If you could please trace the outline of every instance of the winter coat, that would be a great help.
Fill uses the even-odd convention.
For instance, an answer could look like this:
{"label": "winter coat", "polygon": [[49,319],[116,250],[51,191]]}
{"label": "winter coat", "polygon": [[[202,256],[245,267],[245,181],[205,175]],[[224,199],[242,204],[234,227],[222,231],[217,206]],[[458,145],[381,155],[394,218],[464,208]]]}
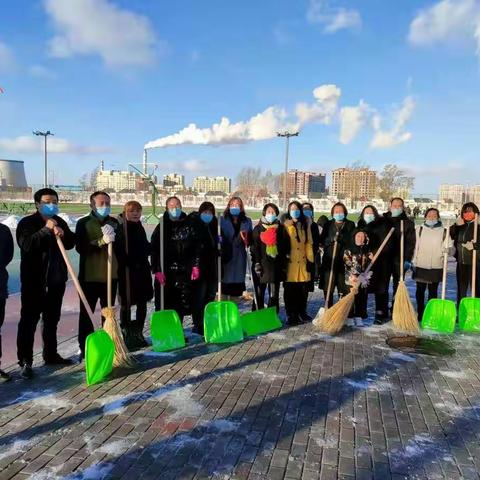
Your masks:
{"label": "winter coat", "polygon": [[[368,293],[384,293],[388,291],[390,280],[393,243],[393,238],[390,238],[372,267],[372,276],[369,282]],[[391,229],[389,222],[383,217],[379,217],[368,224],[361,218],[358,223],[358,228],[365,232],[369,238],[369,246],[372,252],[376,253],[379,248]]]}
{"label": "winter coat", "polygon": [[317,278],[319,273],[320,257],[320,228],[316,222],[312,221],[310,224],[310,230],[312,241],[312,246],[314,258],[314,263],[308,263],[308,269],[311,274],[311,278],[312,282],[315,278]]}
{"label": "winter coat", "polygon": [[[450,235],[455,247],[455,257],[458,263],[462,265],[472,265],[473,257],[473,250],[468,250],[462,245],[473,240],[474,234],[474,228],[475,222],[473,221],[459,225],[455,224],[450,227]],[[480,225],[477,225],[477,242],[480,242]],[[480,262],[480,255],[477,253],[477,263]]]}
{"label": "winter coat", "polygon": [[413,259],[413,263],[416,268],[429,269],[443,269],[444,247],[451,248],[453,244],[451,239],[440,221],[434,228],[423,225],[416,226],[416,245]]}
{"label": "winter coat", "polygon": [[289,241],[289,247],[286,282],[309,282],[312,276],[308,270],[308,262],[314,262],[313,245],[310,228],[304,229],[300,222],[295,222],[288,218],[284,223],[285,232]]}
{"label": "winter coat", "polygon": [[343,260],[343,256],[345,249],[350,247],[352,243],[355,226],[354,222],[347,220],[338,225],[333,218],[324,225],[319,241],[323,251],[322,262],[320,268],[319,283],[321,289],[327,289],[332,263],[335,238],[338,231],[338,243],[335,261],[334,262],[334,272],[338,272],[343,271],[344,267]]}
{"label": "winter coat", "polygon": [[[26,286],[33,288],[59,285],[66,282],[68,278],[67,267],[60,251],[53,231],[46,227],[46,222],[39,212],[37,212],[21,219],[16,230],[17,243],[21,251],[20,274],[22,289]],[[75,246],[75,236],[63,219],[55,215],[51,217],[64,232],[63,243],[67,251]]]}
{"label": "winter coat", "polygon": [[350,276],[358,277],[362,273],[364,273],[371,262],[369,255],[373,252],[369,244],[361,246],[352,245],[344,250],[343,259],[345,267],[345,277],[347,285],[351,285],[350,280]]}
{"label": "winter coat", "polygon": [[[191,273],[193,267],[200,267],[202,254],[203,250],[202,239],[198,223],[182,212],[179,220],[171,220],[167,211],[163,214],[164,230],[164,260],[165,274],[167,278],[167,283],[169,275],[182,276],[189,282]],[[157,225],[152,235],[151,240],[152,255],[151,256],[153,272],[161,272],[160,257],[160,226]]]}
{"label": "winter coat", "polygon": [[0,224],[0,299],[6,299],[8,296],[8,280],[9,276],[6,268],[13,258],[14,249],[13,238],[9,228],[6,225]]}
{"label": "winter coat", "polygon": [[[129,275],[130,305],[146,302],[152,299],[153,295],[153,288],[151,270],[149,259],[151,252],[150,244],[147,238],[145,230],[141,222],[134,222],[128,221],[125,228],[125,216],[122,214],[118,216],[119,226],[119,230],[116,240],[118,248],[122,250],[124,254],[120,258],[118,268],[119,294],[122,304],[128,303],[127,292],[127,267]],[[127,251],[127,239],[125,233],[125,229],[128,237],[128,254]]]}
{"label": "winter coat", "polygon": [[395,228],[392,240],[392,244],[391,257],[394,263],[399,264],[400,262],[401,223],[401,221],[404,220],[404,261],[408,261],[411,262],[415,249],[416,238],[415,229],[415,225],[413,221],[409,219],[404,211],[399,217],[393,217],[389,211],[383,215],[388,222],[390,226]]}
{"label": "winter coat", "polygon": [[[80,282],[92,282],[107,283],[108,246],[103,240],[102,226],[109,224],[114,230],[116,235],[119,235],[119,228],[118,221],[112,217],[100,218],[93,211],[87,216],[79,219],[76,226],[76,249],[80,255],[79,278]],[[119,247],[117,241],[113,241],[112,271],[112,280],[117,280],[118,257],[123,255],[122,251]]]}
{"label": "winter coat", "polygon": [[[284,281],[286,270],[286,256],[289,248],[285,231],[284,226],[277,221],[272,226],[264,221],[260,220],[253,230],[251,252],[253,266],[259,262],[262,272],[259,279],[260,283],[274,283]],[[262,233],[265,238],[266,231],[268,233],[272,227],[276,233],[276,239],[277,255],[273,257],[267,254],[267,246],[262,239]]]}
{"label": "winter coat", "polygon": [[240,220],[240,225],[235,226],[231,216],[228,214],[221,218],[221,225],[222,249],[231,252],[231,259],[223,258],[223,275],[222,282],[228,284],[242,283],[245,282],[247,254],[245,245],[240,236],[240,231],[246,232],[248,238],[251,239],[252,229],[252,223],[250,218],[246,217]]}
{"label": "winter coat", "polygon": [[188,215],[192,222],[194,222],[198,229],[199,234],[201,238],[202,248],[202,255],[200,259],[200,281],[204,280],[208,283],[218,283],[218,219],[214,216],[209,224],[205,224],[201,219],[199,212],[193,212]]}

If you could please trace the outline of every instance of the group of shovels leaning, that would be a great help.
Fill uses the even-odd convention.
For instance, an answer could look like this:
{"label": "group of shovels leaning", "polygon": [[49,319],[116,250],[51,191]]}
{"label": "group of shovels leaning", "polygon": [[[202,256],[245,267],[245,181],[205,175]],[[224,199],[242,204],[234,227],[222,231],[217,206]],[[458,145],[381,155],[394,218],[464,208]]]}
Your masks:
{"label": "group of shovels leaning", "polygon": [[[228,344],[240,342],[247,336],[258,335],[282,328],[275,306],[240,314],[236,302],[221,300],[221,262],[218,261],[218,300],[206,305],[204,315],[204,337],[206,343]],[[86,380],[87,385],[92,385],[100,382],[111,373],[113,367],[129,367],[135,363],[126,346],[116,316],[116,310],[112,305],[112,260],[113,250],[111,242],[108,246],[108,257],[107,286],[108,306],[102,309],[102,315],[105,319],[103,327],[90,334],[86,339],[85,358]],[[344,326],[359,289],[367,284],[373,266],[395,231],[393,226],[375,254],[366,270],[354,283],[349,293],[332,306],[328,307],[333,276],[333,261],[329,280],[325,307],[321,308],[313,321],[315,328],[320,331],[332,335],[339,333]],[[182,324],[176,310],[164,310],[164,288],[161,284],[161,309],[151,314],[150,331],[153,351],[166,352],[186,347]],[[401,220],[400,263],[400,279],[393,306],[392,319],[393,327],[397,330],[412,335],[420,335],[420,324],[404,281],[404,224]],[[442,292],[441,298],[429,300],[421,320],[421,328],[444,333],[451,333],[455,331],[457,314],[455,302],[445,299],[448,253],[444,253]],[[472,268],[472,297],[462,299],[458,311],[459,329],[468,332],[480,332],[480,299],[475,299],[476,268]],[[94,325],[94,316],[62,243],[61,237],[56,237],[61,252],[80,298]],[[162,272],[164,270],[163,239],[163,221],[160,221],[160,259]],[[476,265],[478,251],[474,250],[472,264]],[[477,229],[474,229],[473,243],[477,243]],[[338,244],[335,240],[333,255],[335,257]],[[250,262],[246,262],[251,275]]]}

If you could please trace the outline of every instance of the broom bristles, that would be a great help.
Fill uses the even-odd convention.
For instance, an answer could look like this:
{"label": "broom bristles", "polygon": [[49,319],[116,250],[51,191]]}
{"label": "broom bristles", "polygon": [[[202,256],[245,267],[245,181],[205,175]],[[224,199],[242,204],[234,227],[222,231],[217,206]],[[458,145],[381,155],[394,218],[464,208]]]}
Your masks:
{"label": "broom bristles", "polygon": [[323,315],[321,322],[316,328],[325,333],[333,335],[339,332],[343,327],[350,311],[354,303],[355,297],[358,290],[354,288],[352,288],[349,294],[342,298],[334,305],[326,310]]}
{"label": "broom bristles", "polygon": [[400,280],[395,298],[392,315],[392,319],[394,328],[409,333],[418,334],[420,331],[417,314],[414,308],[409,295],[408,290],[403,280]]}
{"label": "broom bristles", "polygon": [[133,360],[126,346],[118,323],[116,319],[116,308],[108,307],[103,309],[102,310],[102,314],[105,318],[104,329],[108,334],[114,343],[115,349],[113,364],[116,367],[128,367],[133,365]]}

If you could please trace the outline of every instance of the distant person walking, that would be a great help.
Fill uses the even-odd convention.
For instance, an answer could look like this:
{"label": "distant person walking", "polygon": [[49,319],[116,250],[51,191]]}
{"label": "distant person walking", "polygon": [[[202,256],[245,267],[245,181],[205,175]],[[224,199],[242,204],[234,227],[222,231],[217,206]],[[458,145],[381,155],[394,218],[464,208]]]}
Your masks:
{"label": "distant person walking", "polygon": [[[9,228],[6,225],[0,224],[0,366],[1,368],[2,347],[1,328],[3,324],[5,316],[6,299],[8,298],[8,273],[6,268],[13,258],[14,249],[13,238]],[[0,381],[6,382],[12,378],[7,373],[0,368]]]}
{"label": "distant person walking", "polygon": [[21,252],[20,274],[21,284],[21,309],[17,337],[17,355],[22,377],[28,379],[34,377],[32,368],[34,337],[38,321],[42,318],[43,357],[46,365],[59,365],[70,364],[71,360],[62,358],[57,351],[57,326],[60,320],[62,304],[68,275],[67,268],[57,244],[56,237],[60,237],[66,249],[72,249],[75,244],[75,237],[64,220],[58,216],[58,195],[55,190],[44,188],[34,194],[36,212],[21,219],[16,230],[17,242]]}

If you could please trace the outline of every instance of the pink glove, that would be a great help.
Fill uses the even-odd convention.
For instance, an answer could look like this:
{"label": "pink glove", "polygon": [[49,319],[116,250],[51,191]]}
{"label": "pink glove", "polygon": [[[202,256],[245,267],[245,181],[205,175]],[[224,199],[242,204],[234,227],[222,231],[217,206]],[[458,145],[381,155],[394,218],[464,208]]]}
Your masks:
{"label": "pink glove", "polygon": [[154,276],[155,276],[155,278],[160,284],[160,285],[164,286],[166,283],[166,278],[164,273],[162,272],[156,272]]}
{"label": "pink glove", "polygon": [[194,281],[198,280],[200,277],[200,271],[199,267],[193,267],[192,269],[191,276],[191,280]]}

